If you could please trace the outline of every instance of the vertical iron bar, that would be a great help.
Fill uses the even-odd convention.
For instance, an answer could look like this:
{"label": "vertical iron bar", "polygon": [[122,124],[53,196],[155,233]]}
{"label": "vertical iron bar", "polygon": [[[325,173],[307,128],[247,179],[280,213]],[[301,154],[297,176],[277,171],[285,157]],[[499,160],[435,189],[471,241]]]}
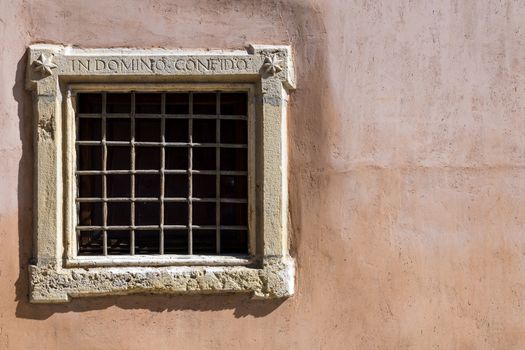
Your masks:
{"label": "vertical iron bar", "polygon": [[161,98],[161,140],[162,144],[161,151],[161,166],[160,177],[161,175],[160,184],[160,229],[159,250],[161,255],[165,254],[164,253],[164,213],[165,181],[165,143],[165,111],[166,93],[162,93]]}
{"label": "vertical iron bar", "polygon": [[220,254],[221,250],[220,249],[221,244],[220,239],[220,216],[221,212],[220,189],[220,126],[221,128],[220,119],[220,92],[217,92],[216,95],[216,253]]}
{"label": "vertical iron bar", "polygon": [[188,140],[189,144],[188,151],[188,211],[188,254],[191,255],[193,254],[193,242],[192,219],[192,175],[193,161],[192,163],[193,155],[192,147],[193,139],[193,94],[191,91],[189,94],[189,108],[188,131]]}
{"label": "vertical iron bar", "polygon": [[101,121],[102,123],[101,127],[103,152],[102,157],[102,168],[103,172],[102,179],[102,186],[103,208],[103,228],[104,226],[103,235],[103,255],[108,255],[107,238],[107,230],[105,229],[107,226],[107,176],[105,173],[107,168],[107,156],[106,133],[106,109],[107,93],[103,91],[102,98],[102,117]]}
{"label": "vertical iron bar", "polygon": [[[133,90],[131,93],[131,171],[131,199],[130,210],[131,226],[134,227],[135,225],[135,173],[134,175],[135,167],[135,93]],[[135,230],[132,228],[130,231],[130,254],[135,256]]]}

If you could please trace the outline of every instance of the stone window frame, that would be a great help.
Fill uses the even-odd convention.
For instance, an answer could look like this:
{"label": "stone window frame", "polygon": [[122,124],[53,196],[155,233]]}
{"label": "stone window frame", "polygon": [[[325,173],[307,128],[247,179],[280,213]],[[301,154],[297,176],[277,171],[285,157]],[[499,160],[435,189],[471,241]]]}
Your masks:
{"label": "stone window frame", "polygon": [[[33,260],[29,266],[30,284],[30,301],[34,303],[65,303],[76,297],[130,294],[137,293],[208,294],[215,293],[250,293],[256,298],[265,299],[289,297],[294,294],[295,265],[288,248],[287,130],[286,126],[288,94],[296,88],[290,47],[283,45],[250,45],[247,50],[211,51],[120,49],[84,49],[58,45],[38,44],[29,46],[26,86],[33,93],[34,123],[34,225]],[[253,91],[254,134],[248,135],[253,141],[253,169],[248,171],[253,180],[249,192],[255,194],[254,204],[255,216],[250,225],[255,228],[255,237],[250,237],[250,257],[242,258],[223,256],[170,256],[98,257],[79,258],[75,256],[72,245],[74,234],[72,201],[74,158],[74,93],[79,89],[113,88],[116,84],[145,87],[159,91],[173,85],[204,89],[225,89],[242,86]]]}

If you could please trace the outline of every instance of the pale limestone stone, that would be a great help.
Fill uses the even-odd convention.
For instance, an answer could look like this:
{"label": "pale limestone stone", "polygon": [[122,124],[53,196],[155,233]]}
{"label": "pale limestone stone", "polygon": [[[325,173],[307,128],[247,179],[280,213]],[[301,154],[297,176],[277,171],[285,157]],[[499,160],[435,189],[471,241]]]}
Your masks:
{"label": "pale limestone stone", "polygon": [[[206,293],[235,292],[252,293],[254,297],[263,299],[287,297],[293,295],[295,272],[293,259],[288,255],[287,213],[287,175],[286,116],[288,92],[294,88],[295,84],[290,48],[286,46],[252,46],[246,51],[211,51],[104,49],[82,49],[53,45],[38,45],[30,46],[28,58],[27,87],[33,91],[35,116],[35,176],[35,264],[30,266],[31,302],[66,302],[72,297],[142,293]],[[249,176],[255,202],[253,209],[255,216],[250,230],[256,234],[251,240],[252,259],[246,260],[223,257],[197,257],[181,258],[142,256],[123,258],[97,257],[82,259],[76,256],[74,240],[74,174],[73,124],[74,116],[71,95],[76,87],[87,88],[108,87],[115,83],[139,85],[152,90],[183,82],[187,85],[193,82],[213,84],[218,88],[239,84],[250,85],[255,97],[253,135],[262,135],[251,147],[259,158]]]}
{"label": "pale limestone stone", "polygon": [[262,268],[252,268],[241,266],[209,267],[203,266],[147,267],[79,268],[58,268],[53,265],[43,266],[39,264],[30,266],[31,293],[30,294],[31,302],[40,303],[57,303],[69,301],[71,297],[114,295],[122,295],[136,293],[164,293],[185,294],[230,292],[228,293],[250,292],[257,298],[279,298],[292,296],[294,289],[294,262],[289,256],[280,258],[267,258]]}

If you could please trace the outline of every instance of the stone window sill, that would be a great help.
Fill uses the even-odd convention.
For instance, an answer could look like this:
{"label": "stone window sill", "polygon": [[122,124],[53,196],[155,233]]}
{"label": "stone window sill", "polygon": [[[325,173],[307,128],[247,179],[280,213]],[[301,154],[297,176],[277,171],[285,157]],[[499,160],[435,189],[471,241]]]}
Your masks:
{"label": "stone window sill", "polygon": [[68,302],[71,297],[115,295],[123,295],[137,293],[203,294],[224,293],[252,293],[253,297],[263,299],[288,297],[293,294],[294,286],[294,264],[291,258],[276,257],[265,259],[261,268],[254,268],[246,266],[189,266],[107,267],[57,269],[53,266],[30,265],[31,289],[31,302],[38,303],[55,303]]}

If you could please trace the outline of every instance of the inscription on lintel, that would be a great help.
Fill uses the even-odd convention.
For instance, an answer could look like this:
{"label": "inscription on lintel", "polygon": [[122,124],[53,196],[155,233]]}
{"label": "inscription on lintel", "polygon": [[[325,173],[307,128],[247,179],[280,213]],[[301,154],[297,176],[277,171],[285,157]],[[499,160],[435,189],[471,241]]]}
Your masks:
{"label": "inscription on lintel", "polygon": [[72,72],[102,72],[125,73],[141,73],[145,72],[156,73],[195,72],[234,71],[246,71],[250,70],[250,60],[242,57],[159,57],[155,58],[147,57],[127,57],[105,58],[90,58],[71,58],[68,64]]}

